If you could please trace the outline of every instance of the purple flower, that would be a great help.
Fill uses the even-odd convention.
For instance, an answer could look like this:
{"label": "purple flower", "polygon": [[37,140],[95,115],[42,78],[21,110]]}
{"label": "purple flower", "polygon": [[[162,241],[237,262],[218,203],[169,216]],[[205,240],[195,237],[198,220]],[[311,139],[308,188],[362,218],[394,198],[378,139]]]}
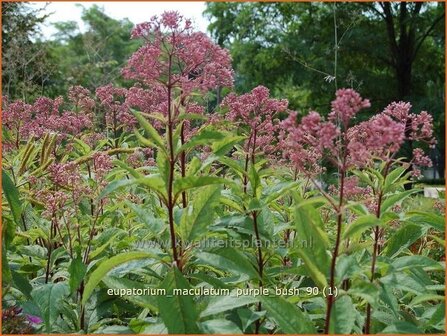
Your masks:
{"label": "purple flower", "polygon": [[39,324],[43,322],[43,321],[40,317],[32,315],[26,315],[27,320],[32,324]]}

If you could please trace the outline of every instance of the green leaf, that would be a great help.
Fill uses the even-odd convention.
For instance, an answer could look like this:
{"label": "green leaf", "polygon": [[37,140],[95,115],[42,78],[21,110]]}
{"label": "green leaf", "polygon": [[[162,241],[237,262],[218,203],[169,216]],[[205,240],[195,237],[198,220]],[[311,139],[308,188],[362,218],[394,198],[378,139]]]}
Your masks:
{"label": "green leaf", "polygon": [[156,156],[156,161],[158,169],[158,171],[164,183],[166,190],[168,183],[169,179],[170,167],[169,160],[166,154],[166,153],[159,151]]}
{"label": "green leaf", "polygon": [[281,329],[281,333],[288,334],[315,334],[317,331],[306,313],[305,315],[298,307],[281,297],[277,297],[261,296],[260,298],[262,305],[267,311],[270,316],[275,320]]}
{"label": "green leaf", "polygon": [[413,307],[421,303],[429,301],[445,301],[445,297],[441,295],[431,294],[423,294],[417,296],[410,302],[409,306],[412,307]]}
{"label": "green leaf", "polygon": [[201,312],[200,316],[201,318],[222,313],[223,312],[251,304],[258,302],[260,298],[253,296],[236,296],[234,291],[229,295],[212,297],[205,310]]}
{"label": "green leaf", "polygon": [[418,189],[413,189],[411,190],[410,190],[399,192],[390,196],[387,196],[383,202],[381,208],[381,212],[384,213],[390,208],[396,204],[402,201],[406,198],[413,194],[420,192],[420,190]]}
{"label": "green leaf", "polygon": [[207,118],[206,116],[202,114],[192,113],[181,113],[178,118],[178,120],[203,120],[201,121],[207,120]]}
{"label": "green leaf", "polygon": [[261,194],[261,189],[262,185],[261,184],[261,180],[258,172],[255,167],[251,165],[248,171],[248,176],[252,190],[252,196],[256,198],[260,198]]}
{"label": "green leaf", "polygon": [[410,211],[405,214],[406,220],[413,222],[420,225],[426,225],[435,229],[440,232],[445,232],[445,217],[434,213],[425,212],[421,211]]}
{"label": "green leaf", "polygon": [[407,248],[418,239],[426,233],[426,229],[415,224],[405,224],[393,234],[387,242],[384,250],[384,254],[389,257],[394,257],[402,251]]}
{"label": "green leaf", "polygon": [[90,275],[84,289],[84,292],[82,300],[82,304],[85,305],[91,295],[96,287],[102,280],[107,274],[111,270],[116,267],[127,262],[139,259],[152,258],[158,258],[152,254],[147,253],[143,252],[127,252],[115,256],[102,262]]}
{"label": "green leaf", "polygon": [[113,181],[104,188],[99,195],[98,198],[103,198],[108,195],[117,190],[122,188],[138,184],[138,185],[142,185],[157,192],[160,196],[161,195],[165,197],[166,192],[165,191],[165,184],[160,175],[161,174],[153,174],[137,179],[125,179]]}
{"label": "green leaf", "polygon": [[192,137],[178,149],[178,153],[180,153],[184,151],[187,151],[197,146],[202,145],[207,145],[223,139],[225,135],[220,132],[213,130],[209,128],[204,128],[200,130],[199,131],[199,132]]}
{"label": "green leaf", "polygon": [[177,196],[184,191],[194,188],[200,187],[213,184],[222,184],[229,183],[229,181],[223,178],[216,177],[212,176],[189,176],[187,177],[179,178],[174,181],[174,194]]}
{"label": "green leaf", "polygon": [[122,188],[136,184],[137,179],[123,179],[121,180],[116,180],[108,184],[101,192],[98,197],[100,199],[105,197],[117,190]]}
{"label": "green leaf", "polygon": [[285,182],[276,184],[272,187],[267,189],[267,187],[263,192],[265,195],[262,200],[267,205],[281,197],[287,195],[287,192],[297,187],[298,183],[294,181],[292,182]]}
{"label": "green leaf", "polygon": [[[21,274],[14,271],[11,271],[12,279],[15,286],[18,289],[28,298],[26,299],[32,299],[31,293],[33,289],[33,288],[27,278],[21,275]],[[3,265],[4,268],[7,265]]]}
{"label": "green leaf", "polygon": [[5,244],[2,244],[2,278],[4,285],[6,282],[6,284],[11,282],[12,276],[9,264],[7,257],[7,252]]}
{"label": "green leaf", "polygon": [[144,177],[144,175],[140,173],[133,168],[128,165],[122,161],[120,160],[115,160],[114,159],[113,164],[125,170],[136,179]]}
{"label": "green leaf", "polygon": [[409,256],[404,256],[396,259],[392,262],[392,266],[398,271],[400,271],[417,267],[428,267],[437,269],[441,270],[443,269],[442,265],[438,262],[428,257],[420,255],[413,255]]}
{"label": "green leaf", "polygon": [[380,299],[390,308],[393,313],[395,318],[398,318],[399,314],[398,312],[399,310],[399,305],[392,286],[389,286],[381,282],[379,282],[380,288]]}
{"label": "green leaf", "polygon": [[350,297],[348,295],[344,295],[336,298],[332,308],[331,315],[331,320],[329,334],[351,334],[352,331],[355,325],[356,318],[358,313],[355,308]]}
{"label": "green leaf", "polygon": [[196,254],[197,258],[204,263],[210,265],[227,272],[231,272],[235,274],[244,274],[251,278],[259,278],[258,273],[253,266],[242,253],[233,248],[227,247],[229,248],[223,248],[218,250],[213,253],[205,252],[200,252]]}
{"label": "green leaf", "polygon": [[356,296],[366,300],[369,303],[374,307],[377,305],[377,299],[379,291],[379,289],[372,283],[368,281],[364,281],[362,280],[354,283],[353,285],[354,286],[349,289],[348,294]]}
{"label": "green leaf", "polygon": [[138,121],[143,128],[146,132],[146,133],[149,137],[149,139],[155,143],[160,150],[165,151],[166,151],[165,145],[162,138],[161,137],[157,131],[140,113],[132,109],[131,110]]}
{"label": "green leaf", "polygon": [[211,224],[214,217],[214,212],[213,207],[220,196],[220,186],[208,186],[201,189],[189,204],[187,208],[183,210],[180,225],[180,231],[187,242],[192,242],[201,237],[206,232],[209,225]]}
{"label": "green leaf", "polygon": [[78,258],[72,260],[69,267],[68,266],[68,271],[70,275],[69,281],[69,285],[71,293],[74,293],[79,287],[81,283],[84,279],[87,269],[87,267],[83,262],[80,256],[76,257]]}
{"label": "green leaf", "polygon": [[157,145],[153,142],[143,136],[138,130],[134,130],[134,133],[138,142],[142,145],[148,147],[153,148],[157,148]]}
{"label": "green leaf", "polygon": [[386,176],[383,189],[383,192],[386,193],[394,186],[396,185],[398,180],[404,175],[407,169],[404,167],[398,167],[392,171]]}
{"label": "green leaf", "polygon": [[198,319],[198,315],[196,310],[196,306],[192,297],[188,295],[174,295],[174,289],[189,289],[190,287],[188,282],[177,268],[175,266],[167,275],[160,288],[165,288],[167,295],[158,297],[158,306],[160,315],[170,334],[197,334],[201,333],[197,323]]}
{"label": "green leaf", "polygon": [[212,151],[215,155],[219,156],[223,156],[224,155],[228,152],[238,143],[242,141],[247,137],[244,136],[228,136],[223,139],[218,141],[213,142],[211,146]]}
{"label": "green leaf", "polygon": [[238,326],[235,323],[228,320],[222,319],[216,319],[214,320],[209,320],[201,323],[203,330],[206,334],[242,334],[242,332]]}
{"label": "green leaf", "polygon": [[[126,290],[140,289],[144,290],[149,288],[147,284],[125,278],[121,278],[110,276],[105,276],[102,281],[109,288],[121,290]],[[126,291],[123,296],[125,298],[131,302],[137,305],[148,309],[152,312],[156,313],[158,311],[157,306],[157,300],[156,296],[150,295],[127,295]]]}
{"label": "green leaf", "polygon": [[51,283],[43,285],[34,289],[31,293],[34,303],[39,307],[42,314],[42,318],[45,324],[46,332],[51,333],[59,314],[63,309],[63,299],[69,295],[69,289],[66,283],[62,282],[56,283]]}
{"label": "green leaf", "polygon": [[2,169],[2,189],[5,195],[7,200],[16,225],[20,225],[21,221],[21,216],[22,212],[21,203],[18,190],[12,181],[7,173]]}
{"label": "green leaf", "polygon": [[218,160],[223,164],[230,168],[240,176],[242,176],[246,174],[243,167],[240,166],[237,162],[237,161],[231,159],[225,156],[221,156]]}
{"label": "green leaf", "polygon": [[362,215],[364,216],[359,216],[358,218],[348,225],[346,229],[343,234],[343,239],[345,239],[349,238],[354,239],[358,237],[366,230],[373,227],[380,225],[380,221],[376,216],[372,215]]}
{"label": "green leaf", "polygon": [[295,196],[296,202],[294,222],[295,224],[297,236],[296,240],[308,244],[305,246],[312,246],[312,248],[304,248],[300,246],[296,247],[298,255],[303,259],[304,265],[307,270],[314,281],[322,288],[327,285],[326,274],[328,274],[329,266],[329,258],[327,253],[328,239],[327,234],[324,230],[320,215],[312,205],[300,206],[301,199],[296,195]]}
{"label": "green leaf", "polygon": [[380,332],[378,333],[381,334],[423,334],[423,332],[417,328],[414,324],[404,321],[398,321],[388,326]]}

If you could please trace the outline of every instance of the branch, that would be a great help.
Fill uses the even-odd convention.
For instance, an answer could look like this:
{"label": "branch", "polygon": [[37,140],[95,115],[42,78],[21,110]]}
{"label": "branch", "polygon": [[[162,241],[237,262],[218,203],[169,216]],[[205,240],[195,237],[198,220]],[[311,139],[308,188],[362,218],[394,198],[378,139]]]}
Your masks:
{"label": "branch", "polygon": [[445,11],[444,13],[434,20],[432,24],[429,28],[418,40],[419,40],[412,57],[413,61],[415,59],[418,52],[420,48],[425,40],[434,29],[439,22],[445,17]]}

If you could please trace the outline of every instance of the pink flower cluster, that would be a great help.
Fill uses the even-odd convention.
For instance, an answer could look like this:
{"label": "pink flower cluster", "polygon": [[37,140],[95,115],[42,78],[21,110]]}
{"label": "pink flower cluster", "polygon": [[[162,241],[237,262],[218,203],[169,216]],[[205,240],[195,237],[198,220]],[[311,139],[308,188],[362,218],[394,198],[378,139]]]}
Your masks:
{"label": "pink flower cluster", "polygon": [[379,158],[384,160],[391,155],[399,150],[405,139],[405,125],[401,123],[394,121],[387,115],[382,113],[374,116],[369,120],[352,127],[347,130],[347,137],[348,141],[347,148],[349,153],[348,160],[348,165],[353,165],[359,167],[367,165],[370,160],[374,158]]}
{"label": "pink flower cluster", "polygon": [[144,166],[151,166],[155,165],[154,155],[153,150],[152,148],[144,148],[140,150],[137,150],[133,153],[127,156],[127,163],[131,165],[134,168],[138,168]]}
{"label": "pink flower cluster", "polygon": [[297,123],[297,112],[291,112],[288,118],[281,122],[280,143],[284,158],[292,163],[299,172],[304,172],[313,175],[321,173],[324,169],[321,164],[324,152],[328,152],[329,157],[334,158],[337,153],[337,140],[340,134],[340,130],[333,122],[324,121],[317,112],[313,111],[303,117],[300,123]]}
{"label": "pink flower cluster", "polygon": [[179,87],[184,95],[188,95],[195,90],[205,92],[220,86],[233,86],[233,72],[231,66],[231,59],[228,51],[215,44],[203,33],[193,31],[190,21],[177,13],[168,11],[161,15],[152,17],[149,22],[145,22],[137,25],[132,32],[132,38],[141,38],[145,40],[145,44],[136,52],[132,55],[123,71],[125,78],[137,80],[151,87],[162,85],[166,87]]}
{"label": "pink flower cluster", "polygon": [[[363,167],[370,164],[376,159],[388,160],[392,159],[401,147],[405,140],[421,141],[434,144],[432,117],[426,112],[415,114],[409,113],[411,105],[407,103],[392,103],[382,112],[359,124],[349,127],[349,123],[361,109],[370,106],[369,101],[361,98],[359,94],[350,89],[337,90],[336,98],[332,103],[332,109],[326,122],[317,112],[312,112],[306,116],[298,124],[296,112],[291,113],[287,119],[282,122],[281,145],[284,152],[284,157],[292,162],[299,171],[309,174],[321,171],[318,167],[323,159],[327,159],[337,167],[345,170],[352,166]],[[431,165],[430,161],[420,148],[414,151],[414,163],[418,165]]]}
{"label": "pink flower cluster", "polygon": [[83,184],[83,180],[81,175],[79,166],[73,162],[67,163],[57,163],[53,164],[48,167],[49,176],[53,183],[59,186],[71,190],[72,201],[78,203],[84,195],[90,194],[89,188]]}
{"label": "pink flower cluster", "polygon": [[92,113],[96,105],[95,100],[91,98],[91,94],[89,90],[80,86],[74,86],[69,88],[68,93],[68,97],[69,101],[74,105],[75,112],[79,112],[80,109],[83,113],[87,114]]}
{"label": "pink flower cluster", "polygon": [[72,188],[80,184],[82,180],[81,176],[79,172],[79,166],[72,162],[68,163],[62,163],[54,164],[50,165],[48,169],[51,180],[56,184],[60,186],[64,186]]}
{"label": "pink flower cluster", "polygon": [[244,146],[247,152],[250,148],[254,151],[260,150],[266,154],[271,154],[277,150],[277,141],[275,137],[279,131],[279,120],[276,114],[287,111],[288,101],[269,98],[270,94],[269,90],[263,86],[258,86],[248,93],[240,96],[232,93],[225,97],[222,103],[222,107],[229,109],[226,115],[226,119],[243,128],[246,128],[244,132],[249,136]]}
{"label": "pink flower cluster", "polygon": [[127,89],[115,87],[111,84],[100,87],[96,89],[96,95],[105,111],[105,119],[107,127],[117,130],[123,128],[132,128],[136,124],[136,120],[130,111],[128,103],[126,102],[126,98],[128,91]]}
{"label": "pink flower cluster", "polygon": [[98,152],[93,155],[93,167],[95,174],[95,180],[100,183],[104,182],[105,175],[113,168],[112,160],[109,155],[105,154],[105,153]]}
{"label": "pink flower cluster", "polygon": [[341,121],[346,128],[349,123],[356,115],[362,109],[370,107],[370,103],[368,99],[363,99],[357,92],[352,89],[341,89],[336,91],[336,98],[332,101],[331,106],[332,108],[329,114],[328,119],[333,122]]}
{"label": "pink flower cluster", "polygon": [[[360,186],[360,182],[357,176],[347,176],[344,181],[344,187],[343,189],[344,197],[348,200],[356,201],[363,200],[373,195],[372,190],[369,186],[365,187]],[[339,195],[339,188],[333,185],[329,186],[329,192],[334,195]]]}
{"label": "pink flower cluster", "polygon": [[65,206],[69,199],[68,195],[62,191],[57,191],[41,190],[36,193],[36,197],[44,204],[45,209],[42,213],[42,217],[50,219],[54,217],[58,211],[62,210],[64,206]]}
{"label": "pink flower cluster", "polygon": [[38,98],[33,104],[27,104],[20,100],[9,103],[5,101],[3,111],[3,123],[7,129],[13,131],[18,138],[25,140],[31,137],[35,137],[39,138],[48,133],[56,133],[60,135],[60,138],[64,138],[67,134],[76,135],[84,130],[92,127],[92,113],[94,106],[94,102],[88,90],[79,86],[69,89],[69,98],[73,105],[77,106],[74,111],[70,110],[63,110],[64,101],[62,97],[58,97],[54,99],[43,97]]}
{"label": "pink flower cluster", "polygon": [[437,143],[433,137],[433,117],[425,111],[420,112],[419,114],[410,113],[411,107],[412,107],[410,103],[400,102],[393,102],[384,109],[383,114],[388,115],[398,122],[405,124],[405,135],[409,140],[422,141],[431,144]]}
{"label": "pink flower cluster", "polygon": [[29,123],[27,123],[26,131],[29,136],[41,137],[46,133],[54,132],[59,134],[63,137],[67,134],[75,135],[81,132],[81,131],[92,127],[92,117],[90,114],[78,113],[71,111],[66,111],[60,112],[61,107],[64,102],[63,98],[59,97],[54,100],[46,97],[39,97],[32,106],[31,109],[33,116]]}
{"label": "pink flower cluster", "polygon": [[[12,102],[8,102],[7,98],[3,96],[2,121],[3,125],[9,130],[14,132],[18,137],[23,137],[27,131],[26,130],[26,126],[31,120],[32,114],[31,110],[32,106],[23,102],[24,101],[19,100]],[[23,127],[21,127],[25,125],[25,132]]]}

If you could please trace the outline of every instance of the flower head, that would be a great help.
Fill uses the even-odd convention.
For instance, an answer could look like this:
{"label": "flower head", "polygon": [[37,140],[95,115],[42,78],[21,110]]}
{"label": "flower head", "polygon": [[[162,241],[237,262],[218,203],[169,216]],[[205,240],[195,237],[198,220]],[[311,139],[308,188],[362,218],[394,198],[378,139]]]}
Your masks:
{"label": "flower head", "polygon": [[132,33],[132,38],[141,38],[145,39],[145,44],[131,56],[123,72],[125,78],[133,79],[152,87],[160,85],[181,88],[183,95],[187,95],[196,89],[205,92],[220,86],[233,86],[233,71],[231,67],[231,59],[228,51],[215,44],[206,34],[193,31],[190,20],[186,19],[174,11],[168,11],[161,15],[152,17],[150,21],[136,25]]}
{"label": "flower head", "polygon": [[333,122],[340,120],[346,128],[352,118],[353,119],[359,111],[365,108],[370,107],[370,103],[368,99],[363,99],[357,92],[352,89],[339,89],[336,93],[336,99],[332,101],[331,106],[332,108],[328,119]]}
{"label": "flower head", "polygon": [[254,151],[261,150],[266,154],[272,153],[277,149],[275,137],[279,131],[279,122],[276,117],[278,113],[287,111],[288,101],[269,98],[270,93],[266,87],[258,86],[248,93],[240,96],[233,94],[228,95],[222,103],[222,107],[227,108],[229,112],[225,115],[226,119],[243,128],[246,128],[246,132],[248,136],[245,146],[247,151],[250,146]]}

